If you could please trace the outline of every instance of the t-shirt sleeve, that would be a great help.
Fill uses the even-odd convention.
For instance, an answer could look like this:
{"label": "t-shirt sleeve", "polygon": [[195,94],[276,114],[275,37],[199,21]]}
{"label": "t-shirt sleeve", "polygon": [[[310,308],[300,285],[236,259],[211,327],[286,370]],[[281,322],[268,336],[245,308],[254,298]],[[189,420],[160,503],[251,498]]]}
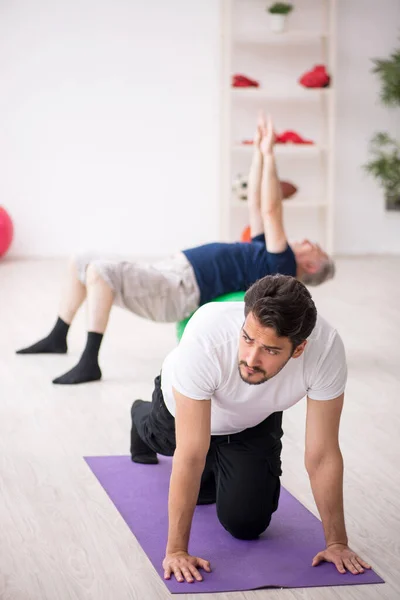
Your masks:
{"label": "t-shirt sleeve", "polygon": [[287,247],[283,252],[278,253],[274,253],[267,251],[268,259],[269,270],[271,275],[279,273],[280,274],[292,276],[296,276],[297,266],[295,256],[293,250],[288,244]]}
{"label": "t-shirt sleeve", "polygon": [[180,393],[190,398],[197,400],[203,400],[210,399],[218,387],[219,377],[218,367],[212,359],[199,344],[193,342],[188,343],[181,343],[178,349],[176,360],[172,375],[172,386]]}
{"label": "t-shirt sleeve", "polygon": [[172,386],[179,392],[184,395],[197,400],[210,399],[219,385],[221,376],[219,363],[210,347],[204,334],[210,321],[210,304],[199,308],[189,322],[186,327],[176,352],[176,357],[172,375]]}
{"label": "t-shirt sleeve", "polygon": [[317,400],[331,400],[341,395],[345,389],[347,378],[347,365],[344,345],[341,338],[338,333],[334,331],[332,340],[327,351],[323,357],[320,363],[315,369],[307,394],[310,399]]}

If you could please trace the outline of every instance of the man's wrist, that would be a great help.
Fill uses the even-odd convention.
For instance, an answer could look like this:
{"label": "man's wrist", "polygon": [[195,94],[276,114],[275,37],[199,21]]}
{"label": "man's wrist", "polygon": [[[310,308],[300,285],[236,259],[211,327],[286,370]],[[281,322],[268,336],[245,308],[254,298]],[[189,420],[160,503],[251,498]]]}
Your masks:
{"label": "man's wrist", "polygon": [[339,545],[347,547],[348,545],[348,540],[344,541],[335,541],[327,542],[326,544],[326,548],[328,548],[335,545]]}
{"label": "man's wrist", "polygon": [[268,151],[262,153],[264,159],[268,160],[270,159],[274,159],[274,153],[272,149]]}
{"label": "man's wrist", "polygon": [[179,549],[175,548],[167,548],[165,554],[166,556],[177,555],[188,554],[188,549],[186,549],[186,550],[182,548]]}

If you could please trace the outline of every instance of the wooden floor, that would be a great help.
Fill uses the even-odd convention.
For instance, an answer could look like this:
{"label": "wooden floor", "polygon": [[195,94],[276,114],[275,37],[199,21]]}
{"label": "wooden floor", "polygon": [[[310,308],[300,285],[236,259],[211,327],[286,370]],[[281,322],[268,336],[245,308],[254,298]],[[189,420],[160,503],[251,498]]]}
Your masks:
{"label": "wooden floor", "polygon": [[[47,333],[55,319],[64,264],[57,261],[3,261],[0,265],[0,600],[159,600],[171,597],[138,544],[81,457],[85,455],[128,454],[131,402],[138,397],[149,399],[153,380],[167,351],[175,345],[174,326],[149,323],[117,309],[113,313],[101,356],[104,382],[75,387],[55,387],[50,380],[75,364],[84,343],[84,314],[79,314],[70,336],[69,356],[17,357],[13,351]],[[339,329],[346,343],[349,366],[349,381],[341,431],[341,443],[345,461],[345,501],[348,532],[352,547],[371,563],[387,583],[383,585],[293,590],[265,590],[232,594],[180,596],[197,600],[322,599],[400,599],[400,357],[400,258],[340,259],[337,278],[313,292],[319,311]],[[283,485],[315,513],[315,508],[303,462],[305,402],[301,403],[285,413],[284,428]]]}

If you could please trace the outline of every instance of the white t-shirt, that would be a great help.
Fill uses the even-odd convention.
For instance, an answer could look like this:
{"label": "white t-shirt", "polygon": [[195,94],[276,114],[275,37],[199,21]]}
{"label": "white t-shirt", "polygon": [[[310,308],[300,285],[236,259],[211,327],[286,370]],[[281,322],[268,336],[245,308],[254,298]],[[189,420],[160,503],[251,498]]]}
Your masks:
{"label": "white t-shirt", "polygon": [[175,402],[172,387],[185,396],[198,400],[211,399],[211,435],[233,434],[258,424],[274,412],[284,410],[294,405],[306,395],[315,400],[328,400],[336,398],[344,391],[347,377],[346,357],[343,343],[337,331],[319,316],[303,353],[299,358],[291,358],[278,374],[262,384],[250,385],[241,379],[238,369],[238,347],[241,330],[244,322],[244,302],[229,302],[207,304],[198,309],[187,325],[179,345],[167,356],[162,366],[161,383],[165,403],[171,414],[175,417]]}

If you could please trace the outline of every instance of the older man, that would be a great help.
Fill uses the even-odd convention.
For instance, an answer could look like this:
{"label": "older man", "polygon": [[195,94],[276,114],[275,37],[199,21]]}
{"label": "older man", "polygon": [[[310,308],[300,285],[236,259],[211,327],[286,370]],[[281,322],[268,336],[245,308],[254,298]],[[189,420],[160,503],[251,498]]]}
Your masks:
{"label": "older man", "polygon": [[158,321],[178,321],[188,316],[200,306],[222,295],[236,291],[246,291],[254,282],[268,274],[278,273],[295,276],[308,285],[320,284],[334,275],[334,263],[319,246],[306,240],[289,245],[283,223],[281,189],[277,174],[273,150],[275,140],[272,123],[260,120],[255,137],[255,151],[250,171],[248,201],[252,243],[211,243],[186,250],[154,264],[143,264],[128,261],[114,262],[82,258],[72,261],[56,324],[48,336],[33,345],[18,351],[19,354],[51,353],[67,353],[67,333],[74,316],[86,297],[88,302],[88,335],[85,349],[77,366],[52,382],[58,384],[77,384],[100,379],[102,375],[98,360],[99,352],[113,303],[143,317]]}

